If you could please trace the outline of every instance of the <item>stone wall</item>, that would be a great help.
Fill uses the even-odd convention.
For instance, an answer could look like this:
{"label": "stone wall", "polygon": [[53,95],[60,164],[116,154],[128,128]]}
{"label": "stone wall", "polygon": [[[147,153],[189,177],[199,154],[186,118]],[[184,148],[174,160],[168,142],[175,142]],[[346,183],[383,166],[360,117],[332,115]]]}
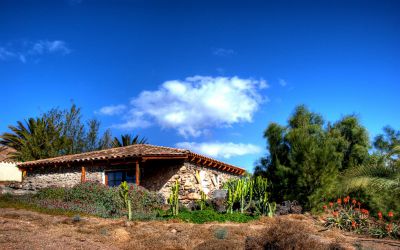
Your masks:
{"label": "stone wall", "polygon": [[54,186],[63,187],[71,187],[81,182],[81,167],[50,167],[42,168],[37,167],[31,169],[33,170],[28,170],[21,184],[21,188],[27,190],[37,190],[42,188]]}
{"label": "stone wall", "polygon": [[105,167],[103,166],[89,166],[91,167],[86,167],[86,175],[85,177],[86,181],[97,182],[105,184],[104,183],[104,175]]}
{"label": "stone wall", "polygon": [[[236,175],[221,171],[217,169],[206,167],[188,162],[172,163],[167,167],[166,165],[157,167],[157,165],[145,166],[145,174],[141,184],[149,190],[158,191],[163,195],[165,199],[168,199],[172,187],[177,179],[180,183],[179,198],[183,204],[188,204],[192,201],[200,199],[200,191],[206,192],[207,197],[211,195],[213,191],[220,189],[227,180],[231,178],[238,178],[238,176]],[[196,177],[196,172],[197,170],[200,176],[199,182]]]}

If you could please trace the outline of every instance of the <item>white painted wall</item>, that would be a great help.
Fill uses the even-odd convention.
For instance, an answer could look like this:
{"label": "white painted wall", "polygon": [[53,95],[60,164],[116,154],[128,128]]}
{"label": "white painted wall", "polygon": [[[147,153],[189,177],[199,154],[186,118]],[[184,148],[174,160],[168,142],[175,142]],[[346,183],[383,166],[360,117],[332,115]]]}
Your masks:
{"label": "white painted wall", "polygon": [[16,163],[4,162],[0,162],[0,181],[22,181],[22,173],[18,168],[16,165]]}

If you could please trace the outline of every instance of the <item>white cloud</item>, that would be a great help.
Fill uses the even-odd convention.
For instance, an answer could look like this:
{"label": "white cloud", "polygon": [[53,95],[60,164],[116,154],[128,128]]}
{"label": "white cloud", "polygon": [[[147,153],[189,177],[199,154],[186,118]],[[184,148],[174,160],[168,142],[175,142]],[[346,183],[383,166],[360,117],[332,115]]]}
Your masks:
{"label": "white cloud", "polygon": [[131,107],[130,114],[125,117],[126,122],[116,126],[134,128],[138,124],[143,125],[145,120],[147,125],[154,122],[164,128],[169,128],[176,129],[180,135],[187,137],[191,136],[196,137],[205,133],[208,128],[217,127],[226,127],[236,123],[245,122],[252,122],[253,114],[257,111],[260,104],[264,101],[259,92],[260,87],[266,84],[264,80],[244,79],[237,77],[220,77],[196,76],[189,77],[184,80],[173,80],[164,82],[156,91],[144,91],[131,101]]}
{"label": "white cloud", "polygon": [[283,87],[285,87],[287,85],[287,81],[283,79],[279,79],[279,84]]}
{"label": "white cloud", "polygon": [[235,51],[231,49],[217,48],[215,49],[213,49],[213,54],[217,56],[222,56],[222,57],[235,55],[236,53]]}
{"label": "white cloud", "polygon": [[0,60],[4,61],[11,60],[17,60],[23,63],[25,63],[32,59],[36,60],[40,56],[46,54],[57,54],[66,55],[71,53],[71,49],[67,46],[66,42],[59,40],[50,41],[48,40],[40,40],[36,42],[25,41],[13,42],[9,42],[6,46],[0,47]]}
{"label": "white cloud", "polygon": [[96,113],[104,115],[116,115],[120,114],[124,111],[125,111],[127,107],[124,105],[110,105],[112,106],[107,106],[103,107],[98,111],[94,112]]}
{"label": "white cloud", "polygon": [[39,54],[39,55],[47,53],[52,53],[69,54],[71,51],[67,46],[65,42],[64,41],[56,40],[52,41],[46,40],[42,40],[35,43],[30,51],[30,53],[35,54]]}
{"label": "white cloud", "polygon": [[0,47],[0,60],[6,60],[8,59],[17,56],[14,53],[3,47]]}
{"label": "white cloud", "polygon": [[207,143],[185,142],[181,142],[176,144],[177,147],[191,150],[195,152],[217,158],[226,158],[226,159],[237,156],[241,156],[251,154],[258,154],[263,150],[259,146],[251,144],[235,143],[229,142],[225,143],[215,142]]}

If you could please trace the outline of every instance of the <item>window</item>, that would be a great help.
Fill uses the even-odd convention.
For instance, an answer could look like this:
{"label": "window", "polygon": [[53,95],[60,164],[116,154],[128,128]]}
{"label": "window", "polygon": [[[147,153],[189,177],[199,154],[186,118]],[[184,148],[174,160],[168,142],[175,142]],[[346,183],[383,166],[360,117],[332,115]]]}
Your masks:
{"label": "window", "polygon": [[110,171],[106,172],[108,186],[118,186],[124,181],[125,181],[129,183],[136,183],[136,178],[135,171],[130,169],[131,170],[126,170]]}

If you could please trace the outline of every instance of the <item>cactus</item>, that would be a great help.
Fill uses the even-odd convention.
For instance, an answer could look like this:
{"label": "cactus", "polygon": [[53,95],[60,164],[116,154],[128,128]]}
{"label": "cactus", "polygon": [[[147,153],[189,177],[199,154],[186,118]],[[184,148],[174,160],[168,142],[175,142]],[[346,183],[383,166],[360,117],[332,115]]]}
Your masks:
{"label": "cactus", "polygon": [[267,214],[268,210],[268,184],[267,179],[260,176],[253,178],[249,176],[247,177],[231,181],[224,184],[224,188],[227,189],[227,210],[229,213],[233,213],[233,207],[235,203],[240,205],[240,212],[243,213],[251,207],[249,206],[255,205],[256,209],[262,214]]}
{"label": "cactus", "polygon": [[179,214],[179,182],[177,179],[175,183],[171,188],[171,193],[169,197],[168,202],[170,204],[172,212],[173,215],[175,216]]}
{"label": "cactus", "polygon": [[267,192],[268,184],[267,179],[264,178],[260,176],[257,176],[254,181],[254,196],[256,201],[255,203],[257,207],[261,214],[265,214],[267,213],[268,199],[268,190]]}
{"label": "cactus", "polygon": [[268,203],[268,211],[267,216],[269,217],[273,217],[275,215],[276,207],[276,203],[274,202],[270,203]]}
{"label": "cactus", "polygon": [[228,188],[227,197],[227,212],[231,213],[232,215],[233,211],[233,208],[234,200],[232,192],[232,189],[230,188]]}
{"label": "cactus", "polygon": [[120,193],[119,191],[120,196],[124,201],[125,206],[128,210],[128,220],[132,220],[132,214],[131,201],[129,198],[129,186],[127,182],[125,181],[120,184]]}
{"label": "cactus", "polygon": [[200,210],[203,210],[205,208],[206,204],[207,197],[205,193],[202,191],[200,191],[201,198],[198,202],[199,206],[200,206]]}

